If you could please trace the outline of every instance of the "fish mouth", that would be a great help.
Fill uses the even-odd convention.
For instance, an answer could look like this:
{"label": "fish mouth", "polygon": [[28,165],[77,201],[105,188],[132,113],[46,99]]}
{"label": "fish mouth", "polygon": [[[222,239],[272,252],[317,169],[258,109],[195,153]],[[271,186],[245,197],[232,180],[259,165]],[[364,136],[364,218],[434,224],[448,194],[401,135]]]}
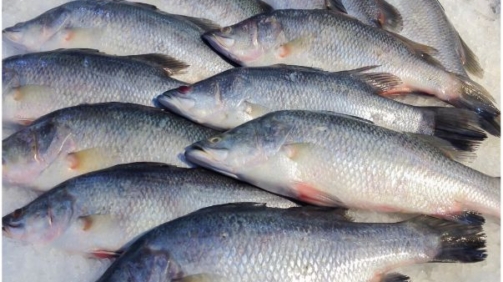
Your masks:
{"label": "fish mouth", "polygon": [[207,151],[201,143],[200,141],[189,146],[185,150],[185,158],[190,162],[197,165],[217,172],[233,178],[238,178],[236,174],[232,173],[231,170],[224,165],[220,163],[214,158],[212,154]]}
{"label": "fish mouth", "polygon": [[157,105],[172,111],[178,114],[184,115],[184,112],[180,109],[184,109],[186,111],[190,111],[195,105],[195,100],[187,97],[175,97],[167,92],[166,92],[156,97],[158,98],[156,98]]}
{"label": "fish mouth", "polygon": [[201,35],[202,39],[210,45],[212,49],[228,58],[236,63],[241,65],[243,62],[240,60],[230,52],[230,48],[234,45],[235,39],[225,36],[219,31],[209,31]]}

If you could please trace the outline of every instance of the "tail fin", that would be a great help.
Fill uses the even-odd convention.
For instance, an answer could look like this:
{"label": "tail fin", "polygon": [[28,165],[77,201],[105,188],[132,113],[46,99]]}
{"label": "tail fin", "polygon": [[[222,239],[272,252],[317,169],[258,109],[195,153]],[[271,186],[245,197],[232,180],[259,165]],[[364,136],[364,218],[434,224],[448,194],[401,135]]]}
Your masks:
{"label": "tail fin", "polygon": [[498,133],[499,137],[499,127],[498,129],[486,126],[487,122],[474,112],[465,109],[436,107],[421,107],[423,110],[432,112],[434,123],[434,135],[441,138],[451,141],[467,140],[474,141],[483,141],[488,137],[483,131],[484,126],[492,130],[490,133],[494,134]]}
{"label": "tail fin", "polygon": [[485,249],[486,243],[485,235],[482,231],[482,225],[484,220],[480,215],[470,214],[471,220],[466,221],[472,223],[469,225],[427,216],[420,216],[408,221],[423,232],[431,232],[439,236],[440,242],[435,255],[430,262],[462,262],[469,263],[483,261],[488,256]]}
{"label": "tail fin", "polygon": [[453,99],[449,102],[457,107],[469,109],[476,112],[484,118],[490,125],[499,127],[499,121],[500,111],[494,104],[495,100],[485,88],[473,81],[468,78],[464,77],[460,75],[456,75],[458,80],[461,84],[461,93],[457,99]]}

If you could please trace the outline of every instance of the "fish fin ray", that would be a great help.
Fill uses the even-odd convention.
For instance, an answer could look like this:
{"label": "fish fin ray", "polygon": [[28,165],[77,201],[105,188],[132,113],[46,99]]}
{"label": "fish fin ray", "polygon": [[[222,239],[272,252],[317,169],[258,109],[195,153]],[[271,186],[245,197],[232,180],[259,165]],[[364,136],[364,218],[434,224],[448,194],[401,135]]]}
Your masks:
{"label": "fish fin ray", "polygon": [[246,105],[246,113],[251,117],[254,119],[264,115],[272,111],[268,108],[264,106],[247,101],[243,101]]}
{"label": "fish fin ray", "polygon": [[479,62],[478,58],[475,54],[464,41],[458,33],[459,44],[458,49],[458,53],[459,53],[462,60],[464,66],[467,71],[480,78],[483,78],[484,74],[484,71]]}
{"label": "fish fin ray", "polygon": [[347,14],[347,11],[343,4],[341,0],[327,0],[325,1],[327,9],[336,10],[343,13]]}
{"label": "fish fin ray", "polygon": [[388,73],[360,73],[356,75],[360,78],[375,89],[376,93],[380,95],[380,94],[388,92],[393,89],[394,89],[398,86],[403,84],[402,80],[398,77],[392,74]]}
{"label": "fish fin ray", "polygon": [[118,153],[112,148],[92,148],[84,150],[70,153],[65,157],[68,162],[68,167],[72,170],[77,171],[80,173],[85,173],[93,171],[102,169],[108,167],[112,164],[115,163],[115,159],[119,157]]}
{"label": "fish fin ray", "polygon": [[150,54],[134,55],[126,56],[131,59],[149,63],[155,66],[163,69],[168,76],[179,74],[183,70],[184,70],[190,66],[184,62],[167,55],[161,54],[157,54],[154,53]]}
{"label": "fish fin ray", "polygon": [[[474,112],[466,109],[455,108],[449,107],[450,108],[438,107],[419,107],[422,111],[431,112],[433,117],[433,123],[434,135],[440,138],[448,140],[458,140],[456,139],[465,140],[463,139],[481,141],[486,140],[487,136],[483,130],[487,123],[484,119]],[[500,134],[495,130],[491,132]]]}
{"label": "fish fin ray", "polygon": [[411,282],[411,280],[409,276],[404,275],[400,273],[391,273],[384,275],[380,282]]}

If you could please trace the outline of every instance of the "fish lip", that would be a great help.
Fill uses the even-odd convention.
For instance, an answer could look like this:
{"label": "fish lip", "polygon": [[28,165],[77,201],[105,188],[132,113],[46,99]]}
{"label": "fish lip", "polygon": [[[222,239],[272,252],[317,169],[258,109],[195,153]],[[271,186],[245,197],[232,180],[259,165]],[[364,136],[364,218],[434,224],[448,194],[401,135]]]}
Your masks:
{"label": "fish lip", "polygon": [[[185,111],[189,111],[194,107],[196,102],[194,99],[187,97],[174,97],[170,94],[167,93],[170,91],[168,91],[164,93],[159,95],[155,98],[155,104],[161,108],[167,109],[180,115],[185,116],[184,109]],[[178,100],[178,99],[185,100],[189,100],[193,103],[189,107],[186,103],[182,105]]]}
{"label": "fish lip", "polygon": [[201,142],[196,142],[186,148],[184,153],[185,159],[192,163],[205,168],[209,169],[236,179],[238,178],[236,174],[233,173],[229,170],[225,170],[217,166],[213,162],[212,166],[211,159],[212,161],[211,155],[207,153],[207,152],[201,144]]}
{"label": "fish lip", "polygon": [[223,55],[232,61],[240,65],[243,65],[243,62],[236,57],[223,45],[219,43],[218,37],[230,38],[219,34],[221,34],[222,33],[218,31],[209,31],[201,35],[201,38],[210,45],[210,47],[216,51],[216,52],[221,54]]}

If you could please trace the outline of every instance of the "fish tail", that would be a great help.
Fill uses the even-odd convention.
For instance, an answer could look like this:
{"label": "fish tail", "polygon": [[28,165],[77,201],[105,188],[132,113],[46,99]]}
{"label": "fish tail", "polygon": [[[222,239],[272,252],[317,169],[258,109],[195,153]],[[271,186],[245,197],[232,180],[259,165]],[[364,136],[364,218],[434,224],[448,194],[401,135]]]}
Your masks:
{"label": "fish tail", "polygon": [[468,78],[460,75],[453,74],[456,78],[460,85],[459,94],[456,98],[450,99],[449,102],[457,107],[464,108],[477,112],[482,117],[486,120],[489,128],[494,127],[499,131],[499,124],[500,110],[495,105],[495,100],[487,90],[482,86]]}
{"label": "fish tail", "polygon": [[[426,115],[431,115],[433,120],[432,127],[435,136],[452,142],[453,144],[457,142],[476,141],[483,141],[488,137],[484,132],[487,123],[484,119],[474,112],[464,109],[440,107],[420,107],[421,110],[425,112]],[[491,128],[490,134],[499,136],[499,131],[494,128]]]}
{"label": "fish tail", "polygon": [[482,231],[482,225],[485,221],[483,217],[474,213],[466,213],[465,223],[452,221],[428,216],[419,216],[410,220],[412,225],[423,232],[436,234],[439,238],[439,245],[436,249],[436,254],[431,258],[430,262],[462,262],[466,263],[477,262],[485,260],[487,256],[486,249],[486,239],[485,235]]}

